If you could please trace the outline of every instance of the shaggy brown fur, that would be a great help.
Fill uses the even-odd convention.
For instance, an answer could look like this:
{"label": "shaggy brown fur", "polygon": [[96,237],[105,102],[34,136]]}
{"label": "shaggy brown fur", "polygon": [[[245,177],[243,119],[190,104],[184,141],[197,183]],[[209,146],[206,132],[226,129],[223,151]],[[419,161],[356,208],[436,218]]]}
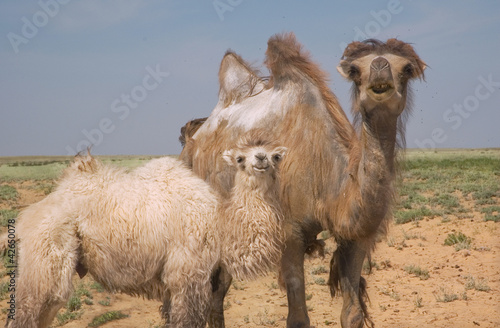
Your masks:
{"label": "shaggy brown fur", "polygon": [[[241,135],[256,132],[288,148],[287,154],[280,166],[280,198],[285,220],[292,227],[288,232],[281,266],[289,304],[288,327],[310,327],[306,309],[303,264],[303,255],[322,229],[328,229],[340,244],[332,260],[331,280],[332,292],[338,286],[342,291],[344,302],[341,318],[342,327],[360,328],[364,321],[371,326],[365,303],[365,283],[360,275],[363,261],[373,248],[377,234],[385,231],[386,223],[391,216],[396,168],[394,164],[399,122],[406,111],[409,80],[420,76],[425,66],[413,56],[406,43],[389,41],[387,45],[381,42],[368,42],[381,47],[373,47],[366,56],[350,58],[346,55],[351,53],[366,54],[354,45],[350,46],[339,68],[342,74],[354,82],[353,108],[359,115],[358,131],[351,125],[334,96],[327,87],[325,75],[310,59],[292,34],[272,36],[268,44],[266,63],[271,72],[270,80],[260,93],[248,96],[248,82],[257,78],[248,65],[229,54],[224,57],[219,74],[221,85],[220,94],[237,94],[237,104],[221,98],[210,116],[193,137],[191,147],[181,152],[181,159],[192,164],[193,171],[207,181],[225,197],[229,197],[236,171],[222,160],[221,152],[234,146]],[[410,59],[401,55],[408,54]]]}

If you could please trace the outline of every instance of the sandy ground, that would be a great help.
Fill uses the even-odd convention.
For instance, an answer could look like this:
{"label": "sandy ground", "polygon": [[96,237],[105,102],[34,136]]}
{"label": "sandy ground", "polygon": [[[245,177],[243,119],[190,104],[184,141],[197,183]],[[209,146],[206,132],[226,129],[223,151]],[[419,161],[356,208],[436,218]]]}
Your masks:
{"label": "sandy ground", "polygon": [[[376,327],[398,328],[405,327],[440,327],[444,328],[477,327],[487,328],[500,327],[500,238],[499,224],[491,221],[485,222],[479,213],[473,211],[470,218],[460,219],[454,215],[448,215],[446,219],[439,217],[401,225],[392,225],[387,237],[379,242],[373,256],[374,267],[371,274],[366,274],[370,301],[369,310]],[[252,282],[235,282],[226,299],[226,327],[286,327],[287,304],[286,295],[278,286],[275,273]],[[91,289],[93,305],[83,304],[81,317],[62,326],[67,328],[86,327],[94,317],[112,310],[119,310],[128,315],[125,319],[109,322],[101,327],[160,327],[159,303],[119,294],[111,294]],[[340,327],[339,319],[342,302],[340,298],[331,298],[327,284],[329,260],[336,245],[332,239],[327,239],[327,254],[325,258],[311,258],[306,261],[305,268],[307,283],[308,306],[311,322],[316,327]],[[42,199],[45,194],[30,188],[30,182],[10,184],[18,189],[20,196],[16,203],[2,202],[0,208],[22,207]],[[448,234],[458,231],[472,238],[471,248],[458,251],[452,246],[445,246],[444,241]],[[413,266],[428,271],[428,278],[409,273],[408,267]],[[7,303],[4,299],[0,304],[0,321],[5,322]],[[82,283],[88,286],[93,282],[88,277],[81,281],[75,276],[75,287]],[[462,202],[467,206],[467,199]]]}

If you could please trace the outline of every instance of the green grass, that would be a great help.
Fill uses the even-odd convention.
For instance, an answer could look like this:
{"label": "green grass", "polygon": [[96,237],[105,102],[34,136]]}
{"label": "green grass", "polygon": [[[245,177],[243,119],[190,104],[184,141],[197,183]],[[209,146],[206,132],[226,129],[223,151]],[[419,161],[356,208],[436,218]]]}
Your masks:
{"label": "green grass", "polygon": [[44,165],[18,165],[14,166],[11,164],[4,164],[0,165],[0,181],[12,181],[41,180],[54,180],[58,178],[61,174],[63,170],[68,165],[66,161],[60,161],[58,162],[49,162]]}
{"label": "green grass", "polygon": [[328,271],[325,266],[324,266],[321,265],[316,267],[311,270],[311,274],[315,275],[324,274],[328,273]]}
{"label": "green grass", "polygon": [[[398,186],[399,200],[394,214],[395,224],[401,224],[419,221],[426,218],[445,215],[454,214],[461,218],[471,217],[473,210],[480,210],[486,206],[498,206],[500,195],[500,155],[498,149],[488,150],[461,150],[432,152],[428,151],[409,151],[403,166],[402,175],[403,179]],[[497,222],[500,218],[497,210],[490,213],[485,212],[485,219]],[[473,201],[475,208],[468,208],[461,204],[461,196]]]}
{"label": "green grass", "polygon": [[[6,157],[0,158],[0,181],[19,181],[34,180],[38,181],[43,180],[54,180],[58,178],[71,161],[73,157],[58,156],[53,157]],[[105,163],[112,163],[116,165],[132,169],[143,164],[148,161],[159,156],[95,156]]]}
{"label": "green grass", "polygon": [[109,297],[106,297],[106,299],[98,302],[100,305],[105,306],[109,306],[111,305],[111,301]]}
{"label": "green grass", "polygon": [[70,312],[74,312],[82,308],[82,302],[79,296],[74,294],[74,295],[71,296],[67,303],[66,307]]}
{"label": "green grass", "polygon": [[77,289],[69,299],[65,306],[65,311],[58,313],[56,317],[58,326],[62,326],[70,321],[79,319],[83,314],[81,297]]}
{"label": "green grass", "polygon": [[408,265],[410,266],[405,266],[404,270],[410,274],[412,274],[418,277],[422,280],[426,280],[429,279],[430,276],[428,270],[422,269],[420,267],[412,265]]}
{"label": "green grass", "polygon": [[8,185],[0,185],[0,200],[16,200],[18,196],[18,192],[17,192],[16,188],[13,187]]}
{"label": "green grass", "polygon": [[426,217],[432,217],[438,214],[438,213],[424,206],[414,209],[410,209],[404,210],[398,209],[394,214],[395,224],[402,224],[410,222],[422,220]]}
{"label": "green grass", "polygon": [[500,220],[500,206],[489,206],[481,208],[480,212],[485,214],[485,221],[490,221],[499,222]]}
{"label": "green grass", "polygon": [[82,316],[83,312],[83,311],[72,312],[68,310],[66,310],[66,311],[62,313],[58,313],[56,317],[57,322],[57,326],[62,326],[69,322],[70,321],[79,319]]}
{"label": "green grass", "polygon": [[9,285],[10,285],[9,281],[5,281],[0,283],[0,300],[3,300],[7,298],[9,294],[8,293]]}
{"label": "green grass", "polygon": [[444,242],[444,245],[451,246],[455,245],[455,250],[458,251],[462,249],[470,249],[471,242],[472,242],[471,238],[467,236],[461,232],[453,232],[447,236]]}
{"label": "green grass", "polygon": [[105,291],[104,287],[99,283],[94,281],[90,284],[90,288],[95,290],[100,293],[101,293]]}
{"label": "green grass", "polygon": [[326,285],[327,283],[325,279],[321,277],[315,277],[314,279],[314,283],[318,285]]}
{"label": "green grass", "polygon": [[0,212],[0,226],[5,227],[7,227],[8,223],[9,220],[16,219],[19,213],[19,211],[14,209],[1,209]]}
{"label": "green grass", "polygon": [[125,318],[129,317],[128,315],[124,314],[120,311],[110,311],[98,316],[94,317],[94,319],[88,325],[88,327],[98,327],[103,325],[108,322]]}

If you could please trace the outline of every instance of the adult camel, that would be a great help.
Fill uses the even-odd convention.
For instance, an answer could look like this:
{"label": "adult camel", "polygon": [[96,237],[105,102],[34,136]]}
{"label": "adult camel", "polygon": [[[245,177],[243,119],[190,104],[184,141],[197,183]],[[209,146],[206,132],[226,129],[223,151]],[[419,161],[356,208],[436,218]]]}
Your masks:
{"label": "adult camel", "polygon": [[[339,291],[343,298],[341,322],[343,328],[357,328],[374,325],[366,308],[366,281],[361,275],[363,262],[373,249],[377,235],[385,232],[387,223],[392,214],[397,149],[404,146],[404,124],[408,112],[409,82],[416,78],[423,78],[425,64],[417,55],[412,46],[396,39],[391,39],[386,42],[371,40],[348,44],[338,68],[341,75],[353,82],[353,111],[356,124],[351,124],[334,95],[327,86],[325,75],[302,48],[293,33],[272,36],[268,43],[265,62],[271,73],[270,79],[263,79],[235,53],[229,51],[223,58],[219,73],[220,90],[218,103],[207,120],[188,125],[184,132],[193,134],[186,143],[180,157],[198,175],[209,182],[223,197],[227,197],[233,185],[235,170],[226,164],[222,157],[223,151],[232,147],[242,135],[255,132],[289,149],[280,167],[281,203],[286,219],[286,239],[281,262],[281,279],[286,289],[288,301],[287,328],[310,327],[305,298],[304,269],[304,255],[308,248],[316,244],[316,234],[327,229],[335,238],[338,245],[331,259],[329,284],[333,296]],[[224,327],[223,300],[231,279],[222,267],[213,280],[215,293],[214,308],[209,322],[211,327]]]}

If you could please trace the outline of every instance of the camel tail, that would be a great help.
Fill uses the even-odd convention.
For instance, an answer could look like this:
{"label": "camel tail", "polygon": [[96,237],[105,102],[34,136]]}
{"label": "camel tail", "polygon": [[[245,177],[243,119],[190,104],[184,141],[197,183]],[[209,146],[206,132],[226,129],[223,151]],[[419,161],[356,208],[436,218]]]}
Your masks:
{"label": "camel tail", "polygon": [[84,174],[90,174],[97,173],[102,166],[103,166],[101,162],[90,154],[90,150],[89,149],[86,155],[80,153],[75,156],[72,162],[69,167],[64,170],[63,174],[62,179],[72,176]]}

